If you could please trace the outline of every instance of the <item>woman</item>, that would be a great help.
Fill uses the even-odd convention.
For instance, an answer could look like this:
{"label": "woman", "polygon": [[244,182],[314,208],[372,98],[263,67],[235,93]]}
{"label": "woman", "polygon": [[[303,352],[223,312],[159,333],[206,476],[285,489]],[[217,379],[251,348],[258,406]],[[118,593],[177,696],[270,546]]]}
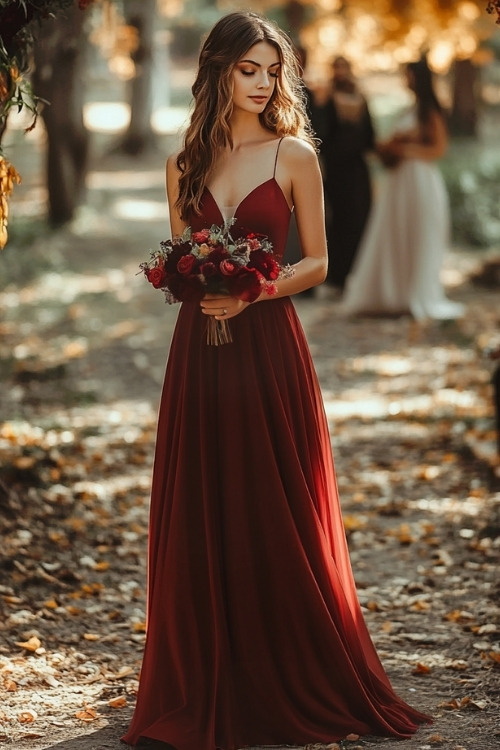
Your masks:
{"label": "woman", "polygon": [[369,170],[365,159],[366,153],[374,149],[374,131],[368,106],[354,79],[349,61],[340,55],[334,59],[331,94],[324,106],[312,108],[313,124],[322,141],[321,150],[324,167],[326,196],[328,204],[328,218],[327,227],[329,262],[327,282],[343,290],[348,275],[351,270],[371,207],[371,183]]}
{"label": "woman", "polygon": [[[176,750],[234,750],[248,745],[329,742],[355,732],[408,737],[425,718],[394,695],[373,647],[357,602],[339,507],[326,420],[308,348],[289,295],[324,281],[327,261],[323,219],[321,174],[305,121],[295,58],[287,37],[267,21],[252,13],[236,12],[218,21],[204,44],[193,89],[195,106],[180,154],[167,162],[167,186],[173,235],[180,235],[188,224],[197,231],[235,216],[234,237],[249,229],[270,236],[278,257],[283,254],[292,207],[295,211],[304,254],[292,276],[279,281],[276,296],[263,295],[251,304],[229,296],[208,296],[198,303],[182,303],[172,341],[160,411],[152,493],[149,560],[148,629],[136,711],[125,741],[134,745],[144,736]],[[205,335],[207,316],[230,322],[233,343],[209,347]]]}
{"label": "woman", "polygon": [[415,319],[451,319],[463,316],[464,306],[446,299],[439,278],[444,253],[448,243],[449,223],[449,206],[444,182],[435,161],[444,155],[447,145],[447,136],[444,115],[433,88],[432,75],[424,58],[418,62],[409,63],[406,69],[407,86],[415,95],[415,105],[401,117],[395,134],[389,141],[380,145],[379,152],[384,164],[391,169],[383,191],[371,215],[359,249],[357,259],[347,283],[344,304],[348,313],[411,313]]}

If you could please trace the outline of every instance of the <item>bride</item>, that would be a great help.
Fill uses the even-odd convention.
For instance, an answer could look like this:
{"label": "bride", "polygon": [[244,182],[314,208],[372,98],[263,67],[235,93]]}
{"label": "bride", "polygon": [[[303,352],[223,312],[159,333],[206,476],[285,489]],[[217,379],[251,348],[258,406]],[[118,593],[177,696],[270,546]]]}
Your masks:
{"label": "bride", "polygon": [[401,117],[393,137],[377,147],[382,161],[390,170],[384,189],[370,216],[353,269],[348,279],[343,304],[347,313],[411,313],[415,319],[452,319],[461,317],[465,311],[463,305],[446,299],[439,277],[444,253],[449,241],[449,209],[447,193],[441,173],[435,163],[446,152],[447,136],[444,116],[433,87],[431,72],[424,58],[417,62],[409,63],[406,69],[406,82],[415,97],[415,105]]}

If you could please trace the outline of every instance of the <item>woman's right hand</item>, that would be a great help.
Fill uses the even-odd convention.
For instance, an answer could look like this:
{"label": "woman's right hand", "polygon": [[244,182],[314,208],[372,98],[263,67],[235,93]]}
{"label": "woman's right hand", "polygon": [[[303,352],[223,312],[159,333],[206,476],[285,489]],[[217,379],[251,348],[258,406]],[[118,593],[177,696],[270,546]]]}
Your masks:
{"label": "woman's right hand", "polygon": [[224,320],[234,317],[243,311],[250,303],[231,296],[227,296],[211,294],[208,294],[201,300],[200,305],[202,313],[206,315],[215,317],[216,320]]}

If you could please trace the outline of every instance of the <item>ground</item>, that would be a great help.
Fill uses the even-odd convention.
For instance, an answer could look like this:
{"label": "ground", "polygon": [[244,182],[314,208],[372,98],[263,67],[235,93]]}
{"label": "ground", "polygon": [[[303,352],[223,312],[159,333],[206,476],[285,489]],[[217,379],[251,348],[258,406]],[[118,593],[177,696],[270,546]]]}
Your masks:
{"label": "ground", "polygon": [[[137,163],[114,156],[97,160],[89,177],[89,204],[72,226],[52,234],[35,221],[24,221],[0,258],[0,383],[0,505],[1,509],[0,742],[20,750],[118,750],[132,712],[145,631],[145,567],[149,486],[155,436],[155,419],[170,336],[177,312],[136,273],[138,264],[166,233],[162,155]],[[473,280],[486,260],[498,259],[498,252],[481,253],[455,248],[447,256],[444,276],[452,296],[468,305],[463,321],[417,325],[407,317],[346,319],[334,292],[323,286],[313,298],[297,296],[296,305],[308,337],[324,395],[354,573],[369,629],[397,693],[435,719],[404,744],[375,738],[349,739],[344,748],[487,750],[500,747],[500,587],[498,576],[500,545],[500,477],[493,412],[492,364],[481,351],[499,337],[498,285]],[[40,187],[34,180],[19,200],[18,211],[36,202]]]}

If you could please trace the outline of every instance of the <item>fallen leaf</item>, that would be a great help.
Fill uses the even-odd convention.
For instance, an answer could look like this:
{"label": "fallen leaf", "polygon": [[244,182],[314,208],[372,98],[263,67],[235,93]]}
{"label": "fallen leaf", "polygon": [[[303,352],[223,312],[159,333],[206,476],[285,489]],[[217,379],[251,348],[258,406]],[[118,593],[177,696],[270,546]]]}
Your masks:
{"label": "fallen leaf", "polygon": [[37,636],[31,636],[28,641],[24,642],[15,642],[15,646],[16,645],[30,652],[36,652],[41,646],[41,642]]}
{"label": "fallen leaf", "polygon": [[448,702],[445,701],[439,704],[438,703],[439,707],[444,708],[450,710],[460,710],[467,707],[471,702],[471,698],[467,696],[461,699],[453,699]]}
{"label": "fallen leaf", "polygon": [[76,718],[77,718],[85,722],[90,722],[94,721],[99,718],[99,715],[95,709],[87,705],[83,711],[79,711],[75,714]]}
{"label": "fallen leaf", "polygon": [[101,562],[96,562],[94,566],[94,570],[100,572],[106,571],[109,569],[110,565],[108,561],[99,561]]}
{"label": "fallen leaf", "polygon": [[496,663],[500,665],[500,652],[491,651],[487,653],[487,657]]}
{"label": "fallen leaf", "polygon": [[122,708],[126,706],[127,704],[127,700],[125,696],[119,696],[108,701],[108,705],[113,708]]}
{"label": "fallen leaf", "polygon": [[412,674],[427,674],[431,672],[431,668],[428,666],[420,662],[418,662],[414,669],[413,668]]}
{"label": "fallen leaf", "polygon": [[33,710],[29,709],[22,712],[18,715],[18,721],[21,723],[30,723],[34,722],[37,718],[37,713]]}
{"label": "fallen leaf", "polygon": [[447,668],[455,670],[460,671],[464,670],[468,668],[468,664],[466,661],[462,660],[452,660],[447,666]]}
{"label": "fallen leaf", "polygon": [[453,610],[452,612],[448,613],[444,616],[444,620],[445,619],[452,622],[458,622],[460,623],[465,622],[469,622],[475,620],[475,616],[470,613],[466,611],[460,610]]}

